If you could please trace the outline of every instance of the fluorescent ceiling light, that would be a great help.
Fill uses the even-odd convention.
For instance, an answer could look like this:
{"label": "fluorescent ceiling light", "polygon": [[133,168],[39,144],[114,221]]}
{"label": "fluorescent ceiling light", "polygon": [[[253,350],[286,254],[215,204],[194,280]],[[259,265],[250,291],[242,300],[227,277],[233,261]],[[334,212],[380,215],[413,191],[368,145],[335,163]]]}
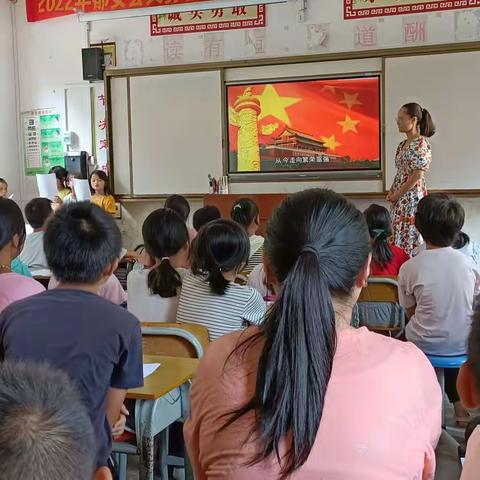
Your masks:
{"label": "fluorescent ceiling light", "polygon": [[288,0],[216,0],[212,1],[207,1],[177,5],[151,7],[147,8],[138,8],[104,12],[77,12],[79,22],[87,22],[103,20],[108,20],[137,17],[166,14],[189,12],[195,10],[205,10],[223,8],[228,8],[240,6],[248,6],[253,5],[287,3]]}

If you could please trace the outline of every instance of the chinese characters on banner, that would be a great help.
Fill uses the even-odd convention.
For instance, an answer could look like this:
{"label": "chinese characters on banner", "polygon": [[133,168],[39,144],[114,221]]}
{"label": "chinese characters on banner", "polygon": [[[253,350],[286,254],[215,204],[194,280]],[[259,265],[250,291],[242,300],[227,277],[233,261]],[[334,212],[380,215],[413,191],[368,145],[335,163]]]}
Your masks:
{"label": "chinese characters on banner", "polygon": [[95,156],[97,166],[105,172],[107,167],[108,153],[107,126],[107,122],[106,101],[103,83],[96,83],[94,87],[95,105],[94,110],[95,132],[95,149],[93,153]]}
{"label": "chinese characters on banner", "polygon": [[377,36],[378,26],[376,20],[369,20],[365,21],[361,21],[354,26],[354,46],[360,48],[372,48],[377,46]]}
{"label": "chinese characters on banner", "polygon": [[160,15],[155,15],[151,17],[151,35],[154,36],[178,34],[184,33],[205,32],[260,27],[266,26],[266,10],[265,5],[258,5],[256,6],[250,6],[219,8],[207,10],[193,10],[189,12]]}
{"label": "chinese characters on banner", "polygon": [[102,12],[129,9],[168,6],[179,4],[195,3],[201,1],[210,1],[208,0],[26,0],[27,20],[31,22],[39,21],[62,16],[71,15],[80,12]]}
{"label": "chinese characters on banner", "polygon": [[444,1],[432,0],[428,1],[422,0],[344,0],[344,18],[349,19],[384,16],[409,14],[414,13],[425,13],[434,11],[471,8],[480,7],[480,0],[456,0]]}
{"label": "chinese characters on banner", "polygon": [[54,113],[54,109],[41,109],[28,112],[21,113],[23,132],[23,145],[26,175],[34,175],[38,173],[48,173],[51,167],[58,165],[64,166],[64,148],[61,129],[60,115]]}

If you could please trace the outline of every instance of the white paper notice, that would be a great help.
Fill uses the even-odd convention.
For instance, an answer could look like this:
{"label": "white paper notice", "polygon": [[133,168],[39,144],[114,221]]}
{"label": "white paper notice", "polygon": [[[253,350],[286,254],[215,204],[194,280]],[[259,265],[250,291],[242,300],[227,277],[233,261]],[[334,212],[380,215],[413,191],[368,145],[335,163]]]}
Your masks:
{"label": "white paper notice", "polygon": [[75,177],[74,181],[73,186],[77,200],[78,201],[91,201],[91,192],[89,184],[89,181],[85,179],[76,179]]}
{"label": "white paper notice", "polygon": [[56,178],[55,174],[36,174],[38,188],[39,192],[39,198],[47,198],[53,201],[56,196],[58,196],[58,192],[57,187]]}
{"label": "white paper notice", "polygon": [[155,364],[144,364],[143,367],[143,377],[146,378],[153,373],[159,368],[161,364],[157,363]]}

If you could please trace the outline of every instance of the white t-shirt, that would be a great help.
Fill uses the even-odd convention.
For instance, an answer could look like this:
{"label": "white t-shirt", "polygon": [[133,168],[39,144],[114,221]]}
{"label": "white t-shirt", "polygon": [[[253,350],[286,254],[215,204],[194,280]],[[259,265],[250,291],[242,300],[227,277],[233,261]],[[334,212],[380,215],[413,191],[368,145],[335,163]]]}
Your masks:
{"label": "white t-shirt", "polygon": [[480,269],[471,258],[450,247],[422,251],[419,255],[408,261],[401,267],[398,278],[400,304],[406,308],[410,308],[416,305],[415,312],[406,327],[406,336],[408,340],[414,343],[427,354],[438,355],[458,355],[465,354],[467,340],[470,329],[474,298],[479,293],[480,283]]}
{"label": "white t-shirt", "polygon": [[224,295],[215,294],[205,278],[188,273],[184,279],[177,314],[177,321],[181,323],[191,323],[203,325],[208,328],[210,340],[213,341],[225,334],[243,329],[248,324],[258,324],[262,322],[266,309],[266,304],[258,292],[252,287],[230,283]]}
{"label": "white t-shirt", "polygon": [[26,236],[24,247],[20,255],[21,261],[26,264],[33,273],[37,270],[43,270],[48,269],[48,265],[44,250],[43,243],[44,233],[42,230],[37,232],[33,232]]}
{"label": "white t-shirt", "polygon": [[[135,270],[130,273],[127,278],[128,306],[128,310],[138,318],[142,322],[158,322],[167,323],[176,321],[177,309],[179,300],[179,296],[168,298],[164,298],[159,295],[151,293],[148,287],[148,280],[149,268],[142,270]],[[179,267],[177,270],[183,280],[188,271]]]}

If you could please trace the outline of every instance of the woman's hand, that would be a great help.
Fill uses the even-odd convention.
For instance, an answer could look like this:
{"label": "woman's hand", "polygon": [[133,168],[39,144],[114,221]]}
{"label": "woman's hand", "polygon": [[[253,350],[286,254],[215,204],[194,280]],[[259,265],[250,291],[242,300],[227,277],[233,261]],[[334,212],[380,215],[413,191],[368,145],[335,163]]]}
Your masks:
{"label": "woman's hand", "polygon": [[114,439],[118,437],[124,433],[125,429],[126,421],[126,417],[129,416],[129,412],[126,408],[125,405],[122,405],[120,414],[119,418],[115,424],[112,428],[112,436]]}
{"label": "woman's hand", "polygon": [[388,201],[393,204],[397,203],[397,200],[398,202],[400,196],[398,192],[394,192],[390,191],[387,196],[387,201]]}

